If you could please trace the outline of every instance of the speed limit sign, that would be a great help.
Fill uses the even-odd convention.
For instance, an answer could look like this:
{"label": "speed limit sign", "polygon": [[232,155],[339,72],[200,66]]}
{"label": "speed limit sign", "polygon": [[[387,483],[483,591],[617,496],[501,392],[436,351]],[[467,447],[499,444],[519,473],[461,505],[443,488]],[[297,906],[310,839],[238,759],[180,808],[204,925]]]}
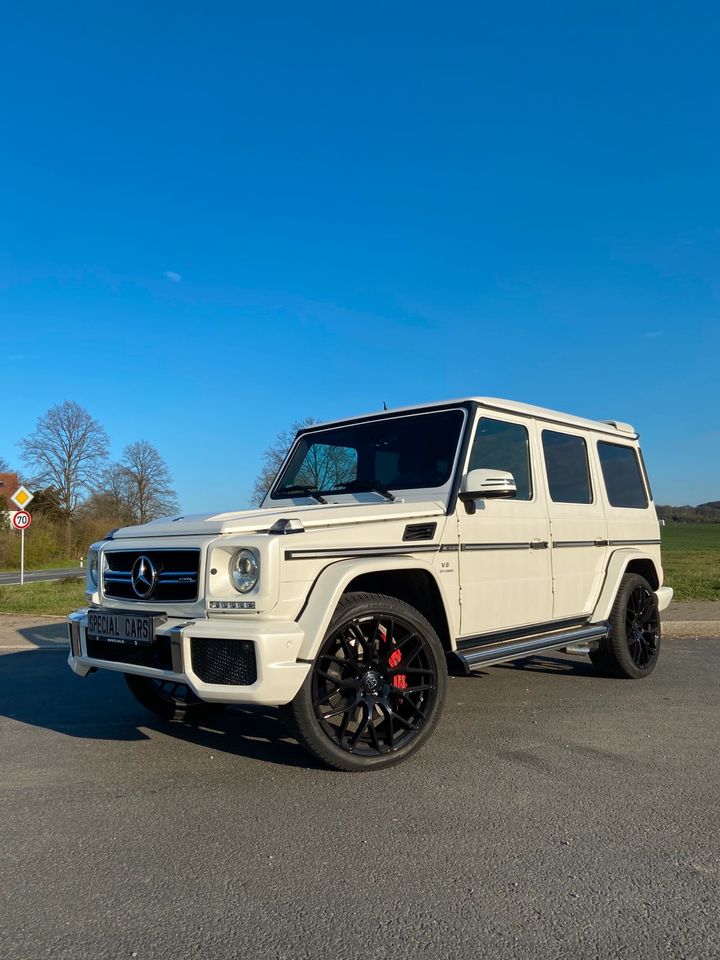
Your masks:
{"label": "speed limit sign", "polygon": [[17,530],[22,531],[29,527],[32,519],[30,514],[25,511],[17,511],[12,518],[13,527]]}

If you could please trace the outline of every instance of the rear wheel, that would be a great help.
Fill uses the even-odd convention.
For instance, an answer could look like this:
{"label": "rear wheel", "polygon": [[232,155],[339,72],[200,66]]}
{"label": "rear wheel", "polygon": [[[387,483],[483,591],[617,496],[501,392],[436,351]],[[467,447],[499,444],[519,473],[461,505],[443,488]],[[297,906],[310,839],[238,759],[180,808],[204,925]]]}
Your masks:
{"label": "rear wheel", "polygon": [[386,766],[406,758],[428,738],[440,718],[446,693],[447,675],[443,648],[432,626],[416,609],[401,601],[381,594],[351,593],[341,599],[312,668],[298,694],[285,710],[291,730],[304,747],[328,765],[344,771],[363,771]]}
{"label": "rear wheel", "polygon": [[640,575],[629,573],[622,578],[611,614],[609,635],[601,641],[597,650],[590,653],[590,657],[597,671],[607,676],[630,679],[638,679],[649,675],[656,665],[660,651],[661,635],[660,621],[656,595],[647,581]]}
{"label": "rear wheel", "polygon": [[141,705],[163,719],[178,721],[196,721],[223,709],[223,704],[209,703],[198,698],[186,683],[125,673],[125,679],[130,690]]}

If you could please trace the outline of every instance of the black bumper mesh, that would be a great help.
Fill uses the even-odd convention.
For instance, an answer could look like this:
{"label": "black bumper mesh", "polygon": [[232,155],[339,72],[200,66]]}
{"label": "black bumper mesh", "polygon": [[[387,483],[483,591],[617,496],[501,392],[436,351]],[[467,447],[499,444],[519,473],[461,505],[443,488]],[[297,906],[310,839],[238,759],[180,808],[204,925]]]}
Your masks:
{"label": "black bumper mesh", "polygon": [[199,679],[207,683],[248,686],[257,680],[257,669],[254,644],[249,641],[192,637],[191,644],[192,669]]}

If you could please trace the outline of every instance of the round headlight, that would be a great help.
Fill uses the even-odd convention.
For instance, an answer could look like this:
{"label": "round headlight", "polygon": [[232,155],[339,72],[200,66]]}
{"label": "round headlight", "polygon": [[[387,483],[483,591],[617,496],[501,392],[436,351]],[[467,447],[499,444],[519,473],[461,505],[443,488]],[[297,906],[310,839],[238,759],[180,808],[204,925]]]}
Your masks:
{"label": "round headlight", "polygon": [[230,562],[230,576],[235,589],[242,593],[246,593],[252,590],[256,586],[259,575],[259,560],[251,550],[243,549],[234,554]]}
{"label": "round headlight", "polygon": [[90,579],[93,585],[97,587],[99,578],[99,555],[98,551],[91,551],[88,560],[88,571]]}

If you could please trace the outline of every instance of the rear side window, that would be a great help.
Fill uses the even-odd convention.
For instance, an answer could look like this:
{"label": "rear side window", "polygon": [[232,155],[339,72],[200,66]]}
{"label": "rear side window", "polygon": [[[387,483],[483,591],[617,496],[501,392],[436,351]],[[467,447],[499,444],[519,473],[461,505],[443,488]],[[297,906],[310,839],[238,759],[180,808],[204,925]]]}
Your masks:
{"label": "rear side window", "polygon": [[600,441],[598,445],[598,452],[609,503],[615,507],[638,508],[642,509],[649,505],[635,449],[631,447]]}
{"label": "rear side window", "polygon": [[566,503],[588,504],[592,502],[592,491],[590,482],[586,444],[583,437],[545,430],[541,434],[550,495],[553,502]]}
{"label": "rear side window", "polygon": [[532,485],[531,478],[528,433],[525,427],[520,424],[483,417],[478,422],[470,457],[469,470],[481,468],[508,471],[512,474],[516,484],[517,493],[513,499],[528,501],[532,498]]}

